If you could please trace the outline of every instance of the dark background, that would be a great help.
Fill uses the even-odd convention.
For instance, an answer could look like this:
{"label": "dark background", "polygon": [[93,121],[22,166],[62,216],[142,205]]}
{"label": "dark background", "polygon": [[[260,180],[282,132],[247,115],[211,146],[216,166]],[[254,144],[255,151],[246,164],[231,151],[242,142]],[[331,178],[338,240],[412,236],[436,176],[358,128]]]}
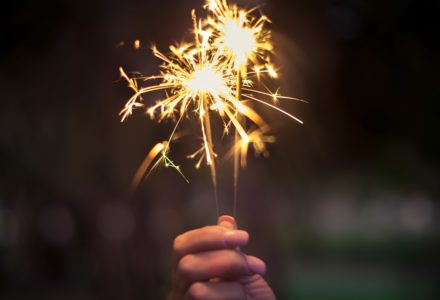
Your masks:
{"label": "dark background", "polygon": [[[438,120],[440,110],[438,2],[408,0],[390,1],[352,0],[342,1],[268,0],[262,10],[272,19],[277,53],[276,58],[282,77],[277,83],[284,94],[307,99],[309,104],[282,102],[281,107],[305,120],[304,127],[274,112],[259,110],[273,126],[278,143],[269,146],[271,157],[267,159],[250,157],[248,169],[242,172],[239,195],[238,215],[239,225],[251,233],[251,243],[244,251],[260,256],[268,262],[268,278],[280,299],[397,299],[438,299],[439,259],[440,138]],[[174,146],[172,154],[192,183],[188,186],[174,170],[161,169],[145,181],[135,195],[128,197],[128,188],[131,177],[150,148],[167,137],[171,124],[158,125],[139,113],[121,125],[117,114],[132,92],[119,80],[118,67],[150,74],[157,72],[157,62],[147,48],[154,41],[162,51],[175,41],[180,41],[191,25],[190,9],[201,6],[202,0],[22,1],[2,1],[0,15],[0,299],[162,299],[169,287],[172,239],[180,232],[215,222],[216,216],[208,170],[195,171],[192,162],[184,159],[195,146],[183,142]],[[226,167],[219,171],[222,183],[219,194],[222,212],[230,212],[231,184],[230,170]],[[136,51],[132,45],[135,39],[141,39],[142,48]]]}

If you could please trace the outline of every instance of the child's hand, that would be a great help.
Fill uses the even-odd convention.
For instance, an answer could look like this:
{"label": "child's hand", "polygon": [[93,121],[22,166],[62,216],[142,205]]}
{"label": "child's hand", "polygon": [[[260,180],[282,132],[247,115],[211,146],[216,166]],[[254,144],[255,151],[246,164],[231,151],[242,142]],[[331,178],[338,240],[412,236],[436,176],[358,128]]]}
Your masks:
{"label": "child's hand", "polygon": [[238,247],[246,245],[249,238],[248,232],[236,229],[235,220],[227,215],[219,218],[218,225],[206,227],[186,232],[176,238],[174,242],[174,253],[177,259],[177,263],[173,276],[173,287],[169,297],[170,300],[197,299],[211,300],[209,299],[245,300],[249,299],[262,300],[274,300],[275,296],[267,283],[261,276],[265,273],[266,267],[263,261],[255,257],[246,255],[239,251]]}

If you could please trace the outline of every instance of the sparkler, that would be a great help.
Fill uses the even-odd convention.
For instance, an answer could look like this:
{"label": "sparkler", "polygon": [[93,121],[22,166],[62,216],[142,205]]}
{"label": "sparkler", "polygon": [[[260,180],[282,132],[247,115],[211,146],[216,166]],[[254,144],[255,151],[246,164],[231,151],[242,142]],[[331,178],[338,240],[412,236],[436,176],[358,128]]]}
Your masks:
{"label": "sparkler", "polygon": [[[180,169],[168,156],[171,145],[183,120],[189,118],[195,119],[199,122],[202,141],[200,148],[188,157],[194,159],[196,168],[200,167],[204,161],[209,166],[214,189],[217,184],[216,161],[218,156],[214,149],[214,142],[211,121],[211,114],[217,113],[223,123],[224,133],[228,134],[234,128],[234,143],[229,153],[234,159],[234,173],[235,203],[238,180],[239,166],[245,167],[249,148],[251,144],[257,154],[267,154],[266,144],[274,142],[274,138],[267,135],[270,128],[257,112],[251,106],[253,102],[275,109],[302,124],[301,120],[276,106],[279,99],[303,100],[283,96],[272,92],[262,83],[265,77],[279,78],[275,68],[271,63],[273,45],[271,39],[271,32],[265,27],[270,21],[266,16],[254,17],[257,8],[243,9],[224,0],[207,0],[204,7],[208,12],[208,17],[204,19],[197,19],[194,9],[192,13],[194,41],[189,43],[170,47],[170,54],[165,54],[153,47],[153,54],[162,61],[159,74],[148,77],[131,77],[120,67],[121,77],[125,79],[134,93],[120,113],[123,122],[137,109],[146,107],[147,114],[158,121],[171,120],[175,122],[174,128],[167,141],[157,144],[149,153],[133,179],[132,188],[136,187],[142,178],[163,162],[165,166],[174,168],[184,177]],[[155,91],[164,91],[165,97],[149,107],[144,103],[143,95]],[[258,86],[264,86],[266,90],[257,89]]]}

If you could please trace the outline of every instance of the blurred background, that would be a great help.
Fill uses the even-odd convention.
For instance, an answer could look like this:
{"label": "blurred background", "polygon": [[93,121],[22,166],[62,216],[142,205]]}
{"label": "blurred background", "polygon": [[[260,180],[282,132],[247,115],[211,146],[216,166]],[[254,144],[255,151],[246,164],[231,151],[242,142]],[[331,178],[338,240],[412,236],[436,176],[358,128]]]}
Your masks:
{"label": "blurred background", "polygon": [[[282,75],[278,83],[283,94],[305,99],[310,103],[282,102],[281,107],[305,120],[302,126],[275,112],[256,107],[273,127],[278,142],[269,146],[270,159],[249,157],[249,167],[241,173],[237,219],[240,227],[251,232],[251,243],[243,250],[266,259],[269,269],[267,277],[280,299],[439,300],[440,202],[440,128],[438,124],[440,108],[438,1],[304,0],[267,0],[262,9],[272,20],[277,54],[275,60]],[[190,11],[196,6],[200,16],[202,0],[40,1],[2,1],[0,15],[0,299],[163,299],[168,289],[172,265],[171,246],[175,236],[187,230],[216,222],[216,212],[208,170],[194,171],[193,162],[184,159],[197,145],[182,142],[173,146],[172,156],[190,180],[189,185],[173,170],[161,168],[146,180],[134,195],[129,196],[128,187],[133,174],[151,147],[168,136],[172,124],[157,125],[139,112],[122,125],[117,114],[132,93],[119,78],[118,67],[149,74],[157,72],[157,62],[148,49],[153,42],[165,52],[170,43],[182,40],[191,24]],[[231,213],[232,181],[230,170],[226,165],[220,168],[219,199],[222,213]],[[135,51],[133,43],[138,38],[142,47]],[[240,1],[252,6],[256,1]]]}

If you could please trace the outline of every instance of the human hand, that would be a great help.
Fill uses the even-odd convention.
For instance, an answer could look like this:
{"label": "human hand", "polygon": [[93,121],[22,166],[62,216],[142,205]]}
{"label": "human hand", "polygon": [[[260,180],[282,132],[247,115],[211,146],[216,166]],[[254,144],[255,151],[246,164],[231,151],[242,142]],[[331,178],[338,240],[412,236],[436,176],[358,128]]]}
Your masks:
{"label": "human hand", "polygon": [[218,221],[218,225],[205,227],[186,232],[175,239],[173,248],[177,263],[173,276],[172,289],[168,300],[221,300],[272,300],[276,299],[270,287],[262,276],[266,270],[265,263],[258,258],[246,255],[239,251],[237,247],[244,246],[248,243],[249,237],[247,231],[237,230],[234,218],[227,216],[221,216]]}

